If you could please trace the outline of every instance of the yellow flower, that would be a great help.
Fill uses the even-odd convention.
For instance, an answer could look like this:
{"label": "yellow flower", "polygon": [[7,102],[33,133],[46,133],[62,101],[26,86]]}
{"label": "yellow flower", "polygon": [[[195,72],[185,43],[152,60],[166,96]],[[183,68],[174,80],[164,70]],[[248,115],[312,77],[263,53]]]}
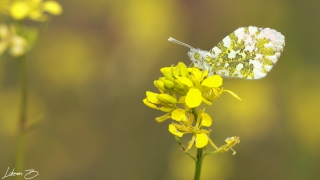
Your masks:
{"label": "yellow flower", "polygon": [[0,24],[0,57],[4,52],[5,50],[9,48],[9,51],[12,56],[17,57],[23,55],[27,50],[27,42],[25,38],[17,34],[15,29],[13,26],[9,26],[4,24]]}
{"label": "yellow flower", "polygon": [[32,20],[39,21],[46,21],[48,20],[48,16],[45,12],[49,13],[53,15],[60,15],[62,12],[62,8],[60,4],[55,1],[48,1],[42,2],[42,0],[19,0],[21,1],[16,1],[12,3],[9,10],[11,15],[13,19],[20,20],[25,19],[23,18],[28,18]]}
{"label": "yellow flower", "polygon": [[219,150],[221,152],[226,152],[230,150],[230,148],[233,152],[233,155],[237,154],[235,153],[237,152],[233,150],[232,147],[239,143],[240,143],[240,141],[239,137],[235,136],[234,137],[230,137],[225,140],[226,144],[220,147]]}
{"label": "yellow flower", "polygon": [[212,120],[210,116],[206,113],[204,113],[200,111],[199,115],[195,123],[193,123],[193,116],[191,115],[188,120],[186,113],[183,109],[177,109],[172,112],[172,116],[171,118],[176,121],[177,121],[177,123],[173,123],[169,125],[169,131],[174,135],[180,137],[182,137],[184,134],[189,133],[193,135],[191,141],[190,140],[186,150],[190,150],[194,143],[195,144],[196,148],[201,148],[205,147],[208,143],[209,141],[214,148],[218,149],[212,142],[209,137],[208,135],[210,131],[202,128],[205,127],[210,127],[212,123]]}
{"label": "yellow flower", "polygon": [[191,142],[189,141],[188,147],[184,148],[186,151],[192,148],[193,144],[197,148],[202,148],[208,145],[208,143],[214,147],[219,152],[224,152],[228,150],[237,143],[233,142],[223,146],[219,149],[212,141],[209,137],[210,130],[204,129],[204,127],[210,127],[212,123],[210,115],[204,112],[205,107],[199,111],[195,110],[202,105],[211,105],[213,101],[218,99],[223,92],[227,92],[234,96],[235,98],[240,99],[236,94],[231,91],[222,89],[223,81],[222,76],[216,75],[208,76],[208,71],[203,71],[195,67],[188,68],[184,63],[180,62],[175,66],[160,68],[160,70],[164,76],[154,81],[154,84],[158,89],[160,93],[156,93],[148,91],[146,93],[146,98],[142,100],[144,104],[149,107],[155,109],[165,112],[165,114],[156,118],[156,121],[162,122],[168,119],[174,120],[175,122],[169,125],[169,132],[176,136],[176,139],[183,136],[185,134],[192,134]]}

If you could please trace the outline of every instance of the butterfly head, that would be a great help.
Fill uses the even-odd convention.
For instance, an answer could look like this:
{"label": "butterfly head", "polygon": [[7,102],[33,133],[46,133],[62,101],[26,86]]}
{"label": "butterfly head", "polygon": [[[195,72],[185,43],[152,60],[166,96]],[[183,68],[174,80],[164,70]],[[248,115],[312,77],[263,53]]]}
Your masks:
{"label": "butterfly head", "polygon": [[186,46],[186,47],[190,48],[188,55],[193,64],[198,68],[203,69],[210,70],[209,65],[212,60],[212,55],[210,52],[201,50],[200,49],[196,49],[191,46],[187,44],[170,37],[168,40],[168,41],[173,42],[180,45]]}

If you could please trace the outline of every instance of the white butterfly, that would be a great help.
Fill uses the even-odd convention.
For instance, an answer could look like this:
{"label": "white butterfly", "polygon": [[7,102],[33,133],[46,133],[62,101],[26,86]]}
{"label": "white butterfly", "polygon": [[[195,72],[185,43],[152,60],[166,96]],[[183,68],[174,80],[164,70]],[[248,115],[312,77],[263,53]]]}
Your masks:
{"label": "white butterfly", "polygon": [[194,48],[187,44],[174,39],[170,37],[169,41],[191,48],[188,54],[195,67],[209,71],[209,76],[216,74],[226,77],[234,77],[248,79],[259,79],[265,77],[272,68],[279,58],[284,47],[285,43],[285,38],[281,33],[269,28],[260,28],[252,26],[247,27],[241,27],[236,30],[225,38],[209,51],[206,51]]}

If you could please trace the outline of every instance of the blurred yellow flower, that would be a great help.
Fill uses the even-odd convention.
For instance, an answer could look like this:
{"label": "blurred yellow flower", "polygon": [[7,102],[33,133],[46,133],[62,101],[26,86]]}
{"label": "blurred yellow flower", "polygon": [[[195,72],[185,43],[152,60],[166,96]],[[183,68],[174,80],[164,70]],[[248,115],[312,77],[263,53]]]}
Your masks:
{"label": "blurred yellow flower", "polygon": [[4,52],[5,50],[9,48],[9,52],[12,56],[17,57],[23,55],[27,50],[27,42],[25,38],[16,34],[16,31],[14,27],[13,26],[9,26],[5,24],[0,24],[0,57]]}
{"label": "blurred yellow flower", "polygon": [[48,1],[42,2],[42,0],[19,0],[21,1],[16,1],[11,4],[10,9],[10,13],[13,19],[20,20],[25,19],[23,18],[28,18],[35,21],[44,21],[48,20],[48,16],[45,12],[49,13],[53,15],[60,15],[62,12],[62,8],[60,4],[58,2],[54,1]]}

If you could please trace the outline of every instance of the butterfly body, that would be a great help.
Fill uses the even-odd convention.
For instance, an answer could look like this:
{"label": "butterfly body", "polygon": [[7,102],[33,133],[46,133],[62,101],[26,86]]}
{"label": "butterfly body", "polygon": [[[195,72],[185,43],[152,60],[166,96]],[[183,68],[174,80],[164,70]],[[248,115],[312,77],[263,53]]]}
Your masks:
{"label": "butterfly body", "polygon": [[209,75],[217,74],[226,77],[232,77],[248,79],[259,79],[265,77],[272,68],[279,58],[284,47],[285,41],[283,35],[275,30],[268,28],[259,28],[252,26],[247,27],[241,27],[226,37],[208,52],[200,49],[195,49],[191,46],[169,37],[169,41],[177,43],[186,46],[190,48],[188,55],[195,67],[208,71]]}

